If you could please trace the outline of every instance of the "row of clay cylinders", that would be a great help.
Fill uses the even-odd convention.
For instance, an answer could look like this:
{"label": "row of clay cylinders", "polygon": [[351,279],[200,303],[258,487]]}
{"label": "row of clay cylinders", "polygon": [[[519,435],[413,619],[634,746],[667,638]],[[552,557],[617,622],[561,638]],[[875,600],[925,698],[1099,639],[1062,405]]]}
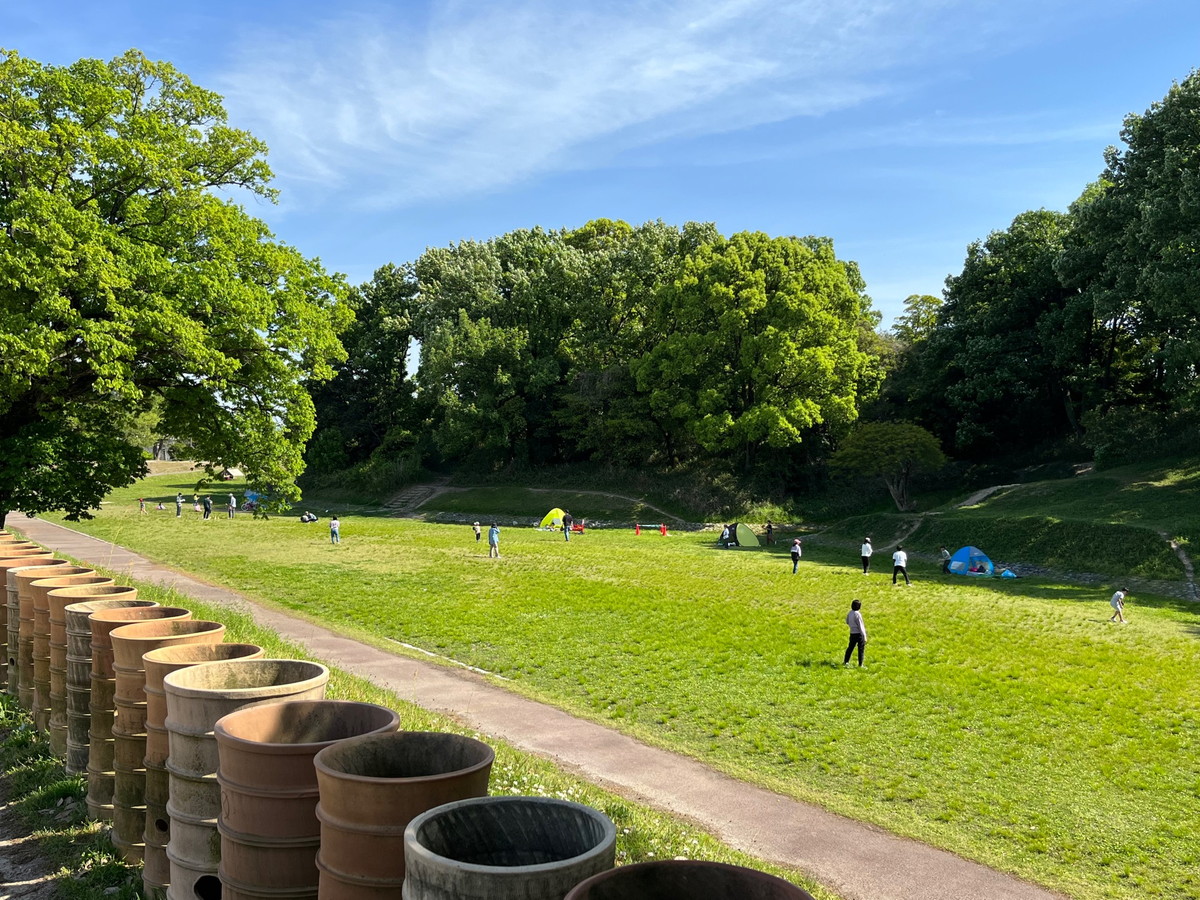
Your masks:
{"label": "row of clay cylinders", "polygon": [[167,847],[170,877],[166,896],[172,900],[235,896],[222,891],[220,882],[221,842],[218,826],[222,797],[218,781],[219,755],[214,731],[217,720],[234,711],[287,699],[322,699],[330,673],[324,665],[300,660],[279,659],[243,659],[193,666],[170,672],[163,680],[167,709],[169,799],[167,805],[170,835]]}
{"label": "row of clay cylinders", "polygon": [[[216,622],[175,618],[160,618],[156,620],[138,621],[115,628],[110,634],[114,657],[116,714],[112,732],[115,747],[112,842],[127,862],[142,861],[144,853],[143,837],[147,820],[145,755],[147,746],[148,701],[145,691],[146,677],[143,658],[147,652],[182,645],[217,645],[224,639],[225,625]],[[132,610],[93,614],[93,632],[98,619],[117,613],[128,613]]]}
{"label": "row of clay cylinders", "polygon": [[92,637],[91,649],[92,659],[89,742],[89,752],[87,768],[88,788],[86,799],[89,815],[94,820],[111,822],[114,818],[115,761],[116,743],[113,733],[116,715],[116,693],[117,689],[111,633],[116,629],[135,621],[182,619],[191,619],[191,612],[183,607],[139,607],[101,609],[93,611],[90,618]]}
{"label": "row of clay cylinders", "polygon": [[160,605],[153,601],[137,599],[137,590],[131,587],[97,585],[84,587],[61,588],[51,593],[52,618],[61,602],[66,639],[66,683],[65,714],[67,727],[66,748],[66,770],[69,775],[86,772],[90,753],[92,653],[91,614],[97,610],[113,608],[156,608]]}
{"label": "row of clay cylinders", "polygon": [[239,659],[258,659],[264,655],[263,649],[254,644],[187,644],[156,649],[144,654],[146,707],[146,724],[145,783],[146,815],[143,878],[144,896],[149,900],[164,900],[170,879],[169,864],[166,852],[170,836],[170,819],[167,810],[169,795],[169,779],[166,767],[169,753],[169,745],[166,727],[167,708],[163,682],[166,675],[179,669],[201,664]]}
{"label": "row of clay cylinders", "polygon": [[19,653],[20,643],[20,612],[19,593],[15,578],[9,578],[10,573],[39,561],[53,559],[53,553],[36,546],[5,549],[5,558],[0,559],[0,572],[5,590],[5,653],[6,691],[12,697],[20,699]]}

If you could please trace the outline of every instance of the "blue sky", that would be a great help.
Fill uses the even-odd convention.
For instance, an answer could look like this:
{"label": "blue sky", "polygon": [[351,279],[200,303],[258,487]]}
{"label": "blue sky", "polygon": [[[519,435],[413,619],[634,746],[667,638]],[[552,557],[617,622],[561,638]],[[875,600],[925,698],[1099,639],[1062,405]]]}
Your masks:
{"label": "blue sky", "polygon": [[494,236],[519,227],[576,227],[593,218],[715,222],[721,231],[830,236],[840,257],[857,260],[886,326],[910,293],[940,293],[946,275],[960,270],[966,246],[1030,208],[1064,209],[1101,170],[1104,147],[1117,143],[1124,114],[1143,111],[1200,62],[1200,4],[1192,0],[896,0],[613,0],[609,3],[533,0],[317,3],[301,0],[183,2],[7,0],[0,5],[0,45],[44,62],[65,64],[82,57],[110,58],[131,47],[169,61],[199,84],[224,94],[232,123],[267,141],[282,202],[250,206],[282,239],[358,284],[384,263],[414,260],[426,247]]}

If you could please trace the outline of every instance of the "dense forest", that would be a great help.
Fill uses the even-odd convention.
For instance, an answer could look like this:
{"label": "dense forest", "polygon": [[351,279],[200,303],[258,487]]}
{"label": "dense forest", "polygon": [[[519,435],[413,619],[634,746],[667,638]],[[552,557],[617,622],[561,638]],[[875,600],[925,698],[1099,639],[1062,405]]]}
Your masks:
{"label": "dense forest", "polygon": [[862,423],[901,422],[922,426],[962,465],[1026,465],[1063,456],[1095,456],[1101,463],[1193,446],[1200,353],[1200,73],[1194,73],[1143,114],[1126,117],[1119,148],[1107,149],[1104,169],[1067,211],[1031,210],[967,248],[962,271],[947,278],[942,296],[912,296],[892,330],[883,332],[855,263],[837,258],[831,239],[740,233],[725,238],[712,225],[593,221],[574,231],[519,230],[491,240],[430,249],[413,263],[384,266],[352,296],[358,320],[343,337],[349,355],[337,378],[316,390],[319,427],[307,454],[311,476],[350,475],[377,484],[402,483],[421,467],[468,467],[477,472],[589,461],[629,469],[697,466],[787,488],[812,477]]}

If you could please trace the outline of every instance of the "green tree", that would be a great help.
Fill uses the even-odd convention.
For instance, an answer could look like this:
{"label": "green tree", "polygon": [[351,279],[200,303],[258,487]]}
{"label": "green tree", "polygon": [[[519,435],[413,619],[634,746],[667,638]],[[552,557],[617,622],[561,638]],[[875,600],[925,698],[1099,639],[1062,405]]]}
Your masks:
{"label": "green tree", "polygon": [[895,320],[892,330],[893,335],[905,346],[915,346],[929,337],[937,325],[938,315],[943,302],[940,298],[930,295],[918,295],[914,294],[906,298],[904,302],[905,312]]}
{"label": "green tree", "polygon": [[254,482],[284,497],[296,495],[293,480],[302,468],[302,449],[314,426],[313,405],[303,383],[328,378],[342,351],[336,335],[350,317],[342,282],[282,243],[231,199],[238,192],[273,200],[264,146],[247,133],[229,127],[219,96],[198,87],[169,65],[131,51],[109,62],[85,59],[66,67],[44,65],[7,51],[0,54],[0,524],[9,510],[65,510],[71,519],[87,515],[108,491],[145,471],[142,452],[124,437],[133,418],[161,400],[159,429],[186,442],[201,460],[244,467]]}
{"label": "green tree", "polygon": [[877,422],[861,424],[848,436],[830,460],[830,466],[848,473],[882,478],[899,511],[908,511],[916,508],[910,494],[913,475],[920,470],[936,470],[945,464],[946,459],[935,436],[920,426],[910,423]]}
{"label": "green tree", "polygon": [[1087,202],[1080,205],[1077,224],[1058,267],[1063,280],[1086,300],[1096,323],[1096,379],[1099,389],[1092,421],[1095,426],[1116,412],[1122,434],[1100,427],[1107,436],[1125,441],[1130,428],[1140,415],[1149,431],[1156,421],[1194,427],[1196,403],[1200,400],[1200,281],[1196,276],[1200,245],[1200,71],[1194,71],[1143,114],[1127,116],[1121,134],[1125,147],[1106,150],[1106,169]]}
{"label": "green tree", "polygon": [[742,233],[699,246],[685,261],[675,282],[662,290],[653,326],[660,339],[633,366],[639,389],[648,392],[652,411],[684,427],[709,454],[739,453],[749,469],[759,448],[795,448],[809,431],[821,425],[844,429],[856,419],[865,386],[873,383],[874,359],[859,347],[870,309],[856,265],[838,260],[828,239],[771,238],[761,233]]}
{"label": "green tree", "polygon": [[939,423],[945,430],[942,436],[963,452],[977,456],[1027,447],[1031,433],[1049,440],[1077,430],[1081,397],[1073,377],[1086,360],[1089,316],[1073,292],[1061,283],[1055,267],[1071,225],[1071,215],[1040,209],[1018,215],[1007,229],[970,244],[961,274],[947,278],[944,304],[939,308],[936,327],[917,345],[920,371],[913,376],[910,414],[916,413],[929,424]]}

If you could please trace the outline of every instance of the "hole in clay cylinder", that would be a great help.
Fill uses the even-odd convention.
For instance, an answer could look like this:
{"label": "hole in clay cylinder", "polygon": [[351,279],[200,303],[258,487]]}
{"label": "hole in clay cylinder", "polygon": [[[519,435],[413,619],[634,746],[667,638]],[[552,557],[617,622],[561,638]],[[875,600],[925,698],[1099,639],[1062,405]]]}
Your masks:
{"label": "hole in clay cylinder", "polygon": [[193,888],[193,893],[198,900],[221,900],[222,892],[222,887],[218,877],[213,875],[204,875],[197,880]]}

